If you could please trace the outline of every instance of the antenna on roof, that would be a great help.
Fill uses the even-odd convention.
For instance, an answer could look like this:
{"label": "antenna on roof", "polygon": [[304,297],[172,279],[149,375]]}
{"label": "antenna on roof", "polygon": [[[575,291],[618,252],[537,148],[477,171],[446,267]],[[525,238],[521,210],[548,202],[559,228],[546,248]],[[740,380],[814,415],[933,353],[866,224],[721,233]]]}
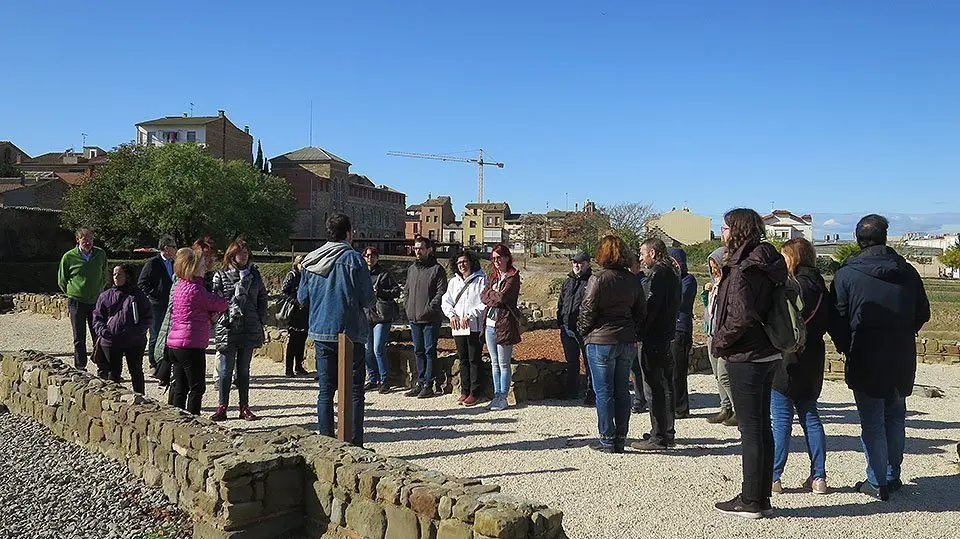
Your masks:
{"label": "antenna on roof", "polygon": [[311,98],[310,103],[310,111],[309,118],[310,122],[309,129],[309,139],[308,146],[312,146],[312,141],[313,121],[312,123],[313,115],[313,102]]}
{"label": "antenna on roof", "polygon": [[86,139],[88,135],[85,133],[81,133],[82,139],[82,147],[85,147],[86,145]]}
{"label": "antenna on roof", "polygon": [[189,103],[190,107],[190,111],[189,114],[192,118],[193,115],[194,103],[192,102]]}

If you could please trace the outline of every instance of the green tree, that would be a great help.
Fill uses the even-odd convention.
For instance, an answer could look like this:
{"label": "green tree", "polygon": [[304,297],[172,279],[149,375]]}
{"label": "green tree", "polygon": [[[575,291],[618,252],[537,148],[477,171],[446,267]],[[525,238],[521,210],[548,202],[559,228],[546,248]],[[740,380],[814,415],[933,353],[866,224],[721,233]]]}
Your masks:
{"label": "green tree", "polygon": [[22,173],[19,168],[15,165],[11,163],[0,163],[0,178],[18,178],[22,176]]}
{"label": "green tree", "polygon": [[160,147],[122,146],[109,153],[107,165],[97,169],[92,178],[69,193],[64,207],[63,222],[69,229],[81,225],[93,226],[101,243],[113,250],[127,250],[144,245],[152,245],[158,235],[172,234],[182,246],[208,234],[219,242],[231,241],[241,236],[254,245],[282,245],[290,233],[294,211],[294,198],[285,180],[265,175],[245,162],[237,161],[225,164],[205,153],[201,147],[191,144],[172,144]]}
{"label": "green tree", "polygon": [[254,168],[260,171],[264,171],[264,159],[260,140],[258,141],[256,158],[254,164]]}
{"label": "green tree", "polygon": [[839,264],[843,264],[846,259],[859,253],[861,249],[856,243],[846,243],[838,246],[833,255],[834,260]]}
{"label": "green tree", "polygon": [[687,255],[688,263],[691,266],[705,265],[710,254],[715,250],[723,245],[723,241],[719,240],[712,240],[684,246],[684,249]]}
{"label": "green tree", "polygon": [[960,245],[955,245],[946,249],[943,254],[939,258],[941,263],[946,266],[952,269],[956,269],[960,268]]}

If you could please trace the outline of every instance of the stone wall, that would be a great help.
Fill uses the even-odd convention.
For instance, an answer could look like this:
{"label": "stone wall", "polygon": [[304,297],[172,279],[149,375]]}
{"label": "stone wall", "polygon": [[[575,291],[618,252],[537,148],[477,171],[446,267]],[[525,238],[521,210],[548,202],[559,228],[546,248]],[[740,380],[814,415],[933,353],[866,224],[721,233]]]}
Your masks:
{"label": "stone wall", "polygon": [[538,539],[565,538],[561,512],[537,503],[501,494],[498,486],[449,476],[312,433],[297,426],[260,434],[234,432],[75,369],[57,359],[35,352],[3,353],[0,380],[0,399],[13,413],[36,418],[58,436],[123,463],[134,477],[153,487],[160,487],[169,499],[191,514],[196,538],[338,537],[365,538],[466,538]]}

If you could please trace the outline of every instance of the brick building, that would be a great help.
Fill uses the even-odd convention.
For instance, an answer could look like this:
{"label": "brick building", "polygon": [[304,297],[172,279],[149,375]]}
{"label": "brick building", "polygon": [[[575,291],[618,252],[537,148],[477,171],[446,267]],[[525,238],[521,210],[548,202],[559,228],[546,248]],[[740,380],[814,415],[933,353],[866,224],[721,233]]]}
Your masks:
{"label": "brick building", "polygon": [[428,196],[428,199],[420,205],[420,216],[421,220],[420,233],[423,236],[435,241],[447,241],[448,234],[444,234],[450,225],[456,221],[456,215],[453,209],[451,198],[448,196],[439,196],[435,198]]}
{"label": "brick building", "polygon": [[239,160],[253,163],[253,139],[249,132],[249,125],[241,130],[226,117],[224,110],[219,110],[217,116],[170,116],[136,124],[137,132],[136,140],[138,144],[153,145],[157,146],[172,143],[194,143],[204,146],[209,154],[225,161]]}
{"label": "brick building", "polygon": [[14,207],[37,208],[55,210],[62,210],[65,195],[71,186],[57,176],[50,179],[35,181],[21,179],[19,185],[8,183],[6,179],[0,180],[0,207]]}
{"label": "brick building", "polygon": [[289,183],[296,199],[296,217],[294,225],[294,236],[325,237],[325,221],[331,213],[341,212],[350,216],[356,238],[384,238],[403,239],[405,230],[406,195],[383,185],[377,185],[365,176],[349,173],[351,164],[339,157],[318,147],[305,147],[271,159],[271,174],[285,178]]}

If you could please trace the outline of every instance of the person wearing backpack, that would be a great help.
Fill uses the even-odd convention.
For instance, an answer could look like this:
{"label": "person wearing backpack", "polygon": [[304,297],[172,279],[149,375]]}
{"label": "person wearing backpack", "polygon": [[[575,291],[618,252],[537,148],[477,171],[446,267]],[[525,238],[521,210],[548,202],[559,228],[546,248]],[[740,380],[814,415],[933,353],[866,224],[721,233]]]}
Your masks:
{"label": "person wearing backpack", "polygon": [[773,345],[764,326],[774,308],[775,288],[786,285],[788,277],[786,262],[774,246],[764,240],[765,226],[759,214],[752,209],[740,208],[725,213],[723,227],[726,249],[715,309],[712,348],[714,355],[726,361],[733,404],[737,414],[741,436],[743,479],[740,494],[728,501],[714,504],[719,513],[754,519],[772,515],[771,497],[774,457],[774,444],[771,420],[771,402],[773,379],[782,359],[782,352]]}
{"label": "person wearing backpack", "polygon": [[886,245],[888,221],[880,215],[871,214],[862,218],[856,228],[856,239],[861,251],[858,255],[848,258],[837,272],[831,287],[832,309],[829,319],[829,332],[839,352],[845,354],[845,381],[853,392],[861,425],[861,439],[867,462],[867,478],[854,486],[857,491],[887,501],[890,491],[897,491],[902,485],[900,474],[905,442],[906,397],[912,393],[916,372],[916,335],[930,317],[930,305],[921,279],[916,269],[895,251]]}
{"label": "person wearing backpack", "polygon": [[784,353],[784,358],[774,377],[771,405],[771,413],[774,436],[774,461],[772,489],[774,493],[782,493],[781,477],[788,457],[793,418],[796,413],[803,430],[811,463],[810,474],[802,486],[818,495],[828,493],[825,468],[826,454],[826,438],[817,407],[817,401],[822,389],[825,358],[825,346],[823,337],[827,329],[829,296],[822,276],[816,268],[816,253],[813,245],[805,238],[795,238],[784,243],[781,250],[791,277],[798,281],[803,305],[801,316],[805,329],[805,340],[801,349],[793,353]]}
{"label": "person wearing backpack", "polygon": [[[481,384],[481,373],[490,372],[483,368],[482,356],[483,342],[481,335],[484,325],[483,313],[486,307],[479,297],[486,286],[486,276],[482,269],[478,257],[468,249],[455,258],[455,272],[448,284],[442,299],[442,308],[445,315],[449,318],[460,363],[460,396],[457,402],[468,407],[476,404],[480,396],[480,390],[488,384]],[[484,376],[488,382],[491,377]]]}

